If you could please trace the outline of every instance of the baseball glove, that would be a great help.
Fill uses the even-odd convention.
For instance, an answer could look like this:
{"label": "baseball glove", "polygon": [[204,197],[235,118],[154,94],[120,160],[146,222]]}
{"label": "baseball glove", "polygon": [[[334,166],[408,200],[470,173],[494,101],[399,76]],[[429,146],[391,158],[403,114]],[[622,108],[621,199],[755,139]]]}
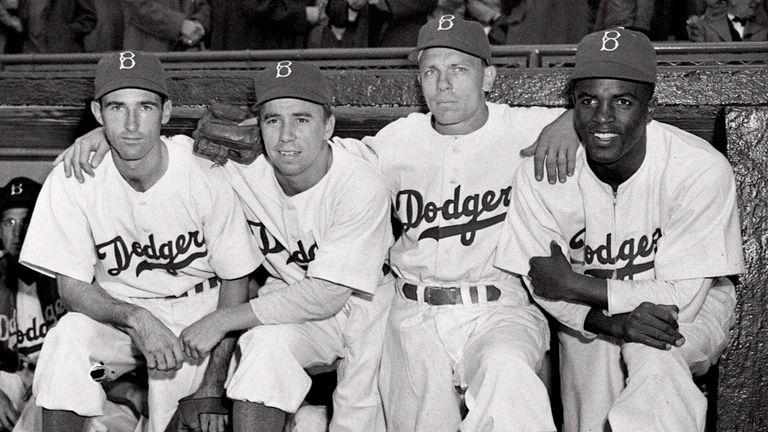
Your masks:
{"label": "baseball glove", "polygon": [[228,415],[230,411],[228,400],[222,397],[212,397],[194,398],[188,396],[179,400],[179,404],[177,409],[164,432],[194,432],[201,431],[199,417],[200,414],[219,414]]}
{"label": "baseball glove", "polygon": [[224,164],[228,159],[239,163],[248,164],[255,160],[263,151],[260,134],[259,124],[241,125],[243,121],[252,117],[248,111],[238,107],[214,101],[199,121],[196,129],[193,133],[195,153],[218,164]]}

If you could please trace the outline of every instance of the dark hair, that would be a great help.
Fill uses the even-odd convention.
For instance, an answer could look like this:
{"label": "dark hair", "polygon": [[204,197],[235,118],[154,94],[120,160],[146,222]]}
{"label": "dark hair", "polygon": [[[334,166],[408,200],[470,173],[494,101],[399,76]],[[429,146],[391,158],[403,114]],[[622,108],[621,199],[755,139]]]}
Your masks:
{"label": "dark hair", "polygon": [[[568,108],[573,108],[574,104],[575,96],[575,83],[584,79],[580,79],[578,80],[568,80],[561,90],[560,95],[566,102]],[[650,100],[654,96],[655,92],[655,83],[649,83],[637,81],[629,80],[628,81],[634,82],[641,85],[647,94],[647,99]]]}
{"label": "dark hair", "polygon": [[[332,108],[331,108],[330,104],[322,104],[321,106],[323,110],[324,117],[324,121],[329,119],[333,114]],[[260,117],[260,112],[261,104],[257,105],[254,105],[250,108],[250,112],[256,117]]]}

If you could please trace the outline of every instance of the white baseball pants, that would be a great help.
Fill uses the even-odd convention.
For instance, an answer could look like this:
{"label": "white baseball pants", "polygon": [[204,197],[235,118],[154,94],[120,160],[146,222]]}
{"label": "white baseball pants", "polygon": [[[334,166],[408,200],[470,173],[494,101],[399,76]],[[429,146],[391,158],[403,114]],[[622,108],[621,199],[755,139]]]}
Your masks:
{"label": "white baseball pants", "polygon": [[[100,323],[82,314],[69,312],[65,315],[47,335],[37,366],[33,387],[39,406],[53,410],[68,410],[83,416],[92,417],[102,415],[106,397],[101,385],[90,378],[89,370],[94,362],[103,362],[107,368],[124,373],[144,364],[143,358],[127,334],[111,326]],[[150,370],[148,399],[150,416],[148,432],[163,432],[176,409],[179,399],[194,392],[201,382],[207,364],[206,360],[194,363],[187,360],[179,371],[162,372]],[[177,335],[187,326],[216,309],[218,298],[218,290],[210,290],[188,297],[172,299],[122,299],[147,309]]]}

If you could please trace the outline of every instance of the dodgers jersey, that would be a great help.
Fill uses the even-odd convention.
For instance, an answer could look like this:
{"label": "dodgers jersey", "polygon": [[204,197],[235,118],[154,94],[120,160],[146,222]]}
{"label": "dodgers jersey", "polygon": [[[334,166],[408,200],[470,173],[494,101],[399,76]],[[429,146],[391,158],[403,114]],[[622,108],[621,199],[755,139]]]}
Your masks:
{"label": "dodgers jersey", "polygon": [[293,196],[287,196],[278,183],[272,166],[262,154],[250,165],[229,163],[224,166],[232,186],[240,198],[252,231],[266,260],[264,264],[268,271],[288,284],[311,276],[374,295],[382,279],[382,267],[393,238],[390,222],[390,204],[384,180],[368,163],[331,143],[333,159],[330,169],[320,181],[309,189]]}
{"label": "dodgers jersey", "polygon": [[[637,172],[614,191],[609,185],[599,180],[588,166],[584,149],[579,149],[575,177],[564,184],[552,185],[535,181],[532,163],[526,161],[517,174],[509,213],[499,244],[496,265],[512,272],[527,276],[531,256],[550,256],[549,241],[557,241],[577,272],[608,280],[609,314],[629,312],[645,301],[668,305],[676,299],[684,299],[689,308],[680,312],[681,321],[690,320],[697,312],[706,296],[706,290],[690,293],[676,293],[674,284],[663,289],[643,282],[653,279],[668,281],[725,276],[744,272],[744,265],[734,177],[728,161],[704,140],[670,125],[653,121],[647,125],[647,148],[645,158]],[[587,306],[545,301],[541,304],[569,327],[582,331]]]}
{"label": "dodgers jersey", "polygon": [[137,192],[123,179],[109,152],[95,171],[95,179],[81,183],[65,177],[63,165],[56,166],[43,186],[35,208],[20,258],[22,263],[48,275],[62,274],[88,283],[95,279],[110,295],[124,297],[155,297],[178,296],[211,277],[234,279],[248,274],[258,266],[263,258],[250,233],[240,205],[222,173],[210,169],[191,152],[191,138],[183,136],[163,139],[168,151],[168,167],[162,177],[146,192]]}
{"label": "dodgers jersey", "polygon": [[487,122],[479,129],[469,134],[460,136],[442,135],[433,129],[431,114],[415,113],[389,124],[374,137],[365,137],[364,142],[375,154],[366,156],[373,159],[386,179],[403,232],[390,251],[390,262],[396,274],[405,279],[439,285],[507,280],[513,277],[492,266],[498,238],[509,204],[513,176],[522,159],[518,152],[535,141],[543,127],[555,120],[564,110],[541,108],[513,108],[505,104],[487,103],[489,115]]}

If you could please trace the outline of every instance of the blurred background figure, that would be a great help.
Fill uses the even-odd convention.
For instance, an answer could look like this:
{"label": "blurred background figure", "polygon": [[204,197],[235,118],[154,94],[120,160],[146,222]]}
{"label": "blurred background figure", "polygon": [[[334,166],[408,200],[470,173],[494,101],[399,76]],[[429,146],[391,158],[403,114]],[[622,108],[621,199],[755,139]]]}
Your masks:
{"label": "blurred background figure", "polygon": [[325,8],[326,0],[210,0],[212,12],[212,20],[210,46],[215,50],[244,50],[289,49],[304,48],[309,31],[322,20],[322,12]]}
{"label": "blurred background figure", "polygon": [[123,46],[124,22],[123,13],[122,0],[96,0],[95,7],[97,18],[96,26],[92,32],[85,37],[84,46],[86,52],[105,52],[121,50]]}
{"label": "blurred background figure", "polygon": [[153,52],[198,49],[202,48],[200,43],[210,28],[211,24],[211,8],[206,0],[122,0],[124,15],[124,31],[123,48],[127,50],[137,50]]}
{"label": "blurred background figure", "polygon": [[642,32],[647,36],[651,36],[652,25],[656,4],[655,0],[600,0],[598,8],[594,27],[594,31],[620,27]]}
{"label": "blurred background figure", "polygon": [[24,34],[23,53],[75,53],[84,51],[84,39],[96,26],[97,16],[93,0],[19,0],[19,15],[24,26]]}
{"label": "blurred background figure", "polygon": [[574,44],[579,42],[589,31],[590,18],[593,14],[589,0],[501,0],[501,8],[502,16],[496,20],[489,34],[490,43],[502,45],[527,44]]}
{"label": "blurred background figure", "polygon": [[319,26],[313,29],[307,41],[307,48],[327,48],[374,47],[407,47],[416,45],[419,30],[438,6],[438,0],[328,0]]}
{"label": "blurred background figure", "polygon": [[0,54],[7,53],[17,53],[21,50],[22,33],[24,28],[18,14],[19,5],[17,0],[0,0]]}
{"label": "blurred background figure", "polygon": [[687,21],[690,41],[701,42],[768,41],[768,17],[765,9],[759,0],[706,0],[703,14],[692,17]]}

